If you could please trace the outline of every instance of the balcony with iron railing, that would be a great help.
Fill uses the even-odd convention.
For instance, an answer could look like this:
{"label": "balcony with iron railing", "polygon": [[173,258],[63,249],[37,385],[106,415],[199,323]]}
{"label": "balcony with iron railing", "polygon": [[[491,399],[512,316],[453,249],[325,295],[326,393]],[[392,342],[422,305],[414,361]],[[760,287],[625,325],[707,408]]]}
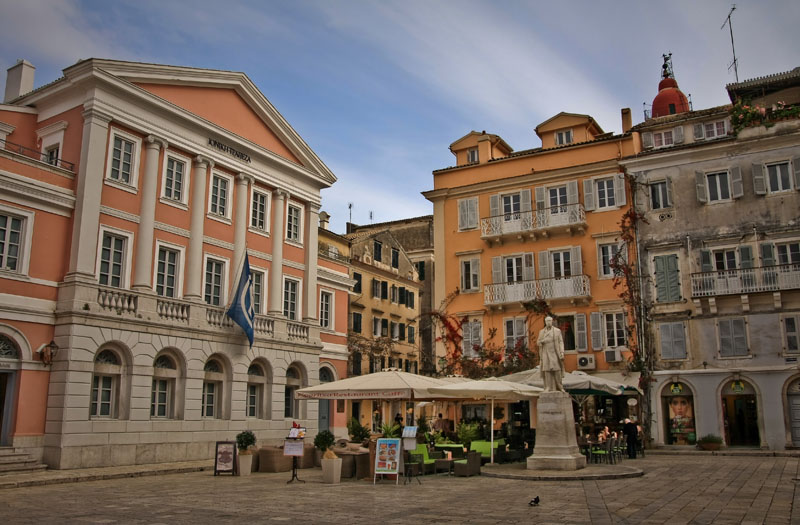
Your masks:
{"label": "balcony with iron railing", "polygon": [[591,297],[589,277],[585,274],[565,277],[511,282],[506,283],[488,284],[484,286],[484,304],[488,306],[497,306],[512,303],[520,303],[537,300],[545,300],[549,301],[563,299],[575,300],[580,299],[587,299]]}
{"label": "balcony with iron railing", "polygon": [[691,275],[692,297],[710,297],[726,295],[735,295],[764,292],[773,292],[785,290],[800,289],[800,263],[789,264],[705,272],[698,272]]}
{"label": "balcony with iron railing", "polygon": [[[156,296],[150,293],[142,293],[132,290],[103,286],[96,286],[96,304],[86,303],[83,309],[100,318],[104,317],[118,321],[140,322],[144,320],[151,326],[155,324],[167,329],[184,329],[219,333],[223,335],[242,335],[241,330],[226,313],[226,308],[185,300]],[[254,335],[256,342],[260,339],[279,339],[296,343],[314,343],[318,338],[318,325],[273,316],[256,314],[254,321]]]}
{"label": "balcony with iron railing", "polygon": [[507,236],[526,235],[534,238],[537,234],[547,237],[550,233],[560,230],[569,233],[576,231],[583,231],[586,225],[586,215],[582,204],[576,203],[550,207],[532,211],[524,211],[488,217],[481,219],[481,238],[488,241],[499,240]]}
{"label": "balcony with iron railing", "polygon": [[74,163],[55,157],[51,157],[50,152],[44,152],[2,139],[0,139],[0,150],[4,150],[30,158],[51,166],[53,166],[73,172],[75,167]]}

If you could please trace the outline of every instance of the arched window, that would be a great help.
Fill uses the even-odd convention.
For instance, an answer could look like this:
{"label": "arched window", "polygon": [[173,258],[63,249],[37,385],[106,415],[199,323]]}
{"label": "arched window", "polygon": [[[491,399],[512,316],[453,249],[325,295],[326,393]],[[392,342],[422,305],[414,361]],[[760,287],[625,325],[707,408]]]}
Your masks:
{"label": "arched window", "polygon": [[176,404],[175,402],[178,373],[176,364],[172,357],[166,354],[159,354],[154,361],[154,368],[151,393],[151,399],[150,418],[157,418],[174,419],[176,412]]}
{"label": "arched window", "polygon": [[94,372],[92,382],[90,410],[90,417],[101,418],[119,418],[120,385],[122,369],[120,357],[114,350],[104,349],[97,354],[94,364]]}
{"label": "arched window", "polygon": [[268,390],[268,376],[262,364],[253,362],[249,367],[248,372],[246,406],[246,417],[255,418],[266,419],[269,413]]}
{"label": "arched window", "polygon": [[284,418],[300,418],[300,405],[295,393],[302,385],[302,381],[300,373],[295,366],[290,366],[286,372],[286,382],[284,404]]}
{"label": "arched window", "polygon": [[210,358],[206,363],[204,367],[204,378],[202,396],[201,413],[202,417],[209,418],[222,418],[222,404],[223,388],[225,380],[224,373],[224,368],[221,362],[215,358]]}
{"label": "arched window", "polygon": [[14,341],[8,337],[4,335],[0,335],[0,358],[5,359],[20,359],[20,353]]}

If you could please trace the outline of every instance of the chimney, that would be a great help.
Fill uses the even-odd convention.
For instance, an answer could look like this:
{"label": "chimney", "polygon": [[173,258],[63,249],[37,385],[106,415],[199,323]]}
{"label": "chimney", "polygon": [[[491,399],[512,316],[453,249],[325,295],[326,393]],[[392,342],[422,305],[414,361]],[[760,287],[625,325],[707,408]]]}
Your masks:
{"label": "chimney", "polygon": [[7,77],[5,89],[4,103],[8,103],[12,100],[33,90],[35,66],[23,59],[19,59],[16,64],[7,70]]}
{"label": "chimney", "polygon": [[330,216],[327,212],[323,211],[319,214],[319,227],[324,230],[328,230]]}
{"label": "chimney", "polygon": [[621,108],[622,128],[622,133],[626,133],[631,129],[632,125],[632,117],[630,108]]}
{"label": "chimney", "polygon": [[491,157],[491,150],[492,146],[491,141],[491,137],[486,134],[485,130],[478,139],[478,155],[479,163],[483,164],[489,161]]}

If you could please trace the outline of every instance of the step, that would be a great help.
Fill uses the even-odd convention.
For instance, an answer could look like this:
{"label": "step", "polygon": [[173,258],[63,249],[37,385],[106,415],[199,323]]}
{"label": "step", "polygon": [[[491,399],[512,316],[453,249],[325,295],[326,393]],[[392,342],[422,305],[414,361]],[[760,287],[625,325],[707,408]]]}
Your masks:
{"label": "step", "polygon": [[47,470],[47,465],[36,463],[28,464],[22,465],[18,464],[10,465],[0,466],[0,477],[23,473],[28,473],[41,472]]}
{"label": "step", "polygon": [[27,461],[31,459],[30,455],[23,453],[16,453],[10,454],[0,455],[0,465],[3,464],[13,463],[23,461]]}
{"label": "step", "polygon": [[6,446],[2,446],[1,448],[0,446],[0,457],[5,456],[3,455],[8,455],[17,453],[15,447]]}

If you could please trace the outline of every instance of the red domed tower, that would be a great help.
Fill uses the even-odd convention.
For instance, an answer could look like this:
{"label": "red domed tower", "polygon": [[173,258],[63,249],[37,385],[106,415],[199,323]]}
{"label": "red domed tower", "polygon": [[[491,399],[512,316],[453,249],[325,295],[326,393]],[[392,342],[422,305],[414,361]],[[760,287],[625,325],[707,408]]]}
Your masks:
{"label": "red domed tower", "polygon": [[659,91],[652,103],[652,116],[653,118],[690,111],[689,103],[685,94],[679,89],[672,70],[671,53],[663,55],[664,63],[662,67],[662,79],[659,83]]}

